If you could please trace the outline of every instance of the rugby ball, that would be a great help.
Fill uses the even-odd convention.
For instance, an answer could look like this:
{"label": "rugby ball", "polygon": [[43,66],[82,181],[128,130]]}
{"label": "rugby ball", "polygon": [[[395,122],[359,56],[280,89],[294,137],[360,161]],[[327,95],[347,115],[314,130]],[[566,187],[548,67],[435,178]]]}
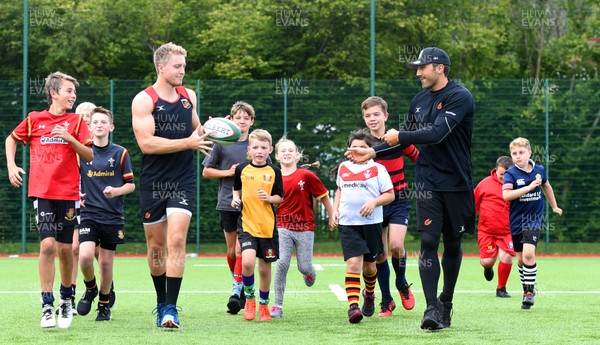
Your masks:
{"label": "rugby ball", "polygon": [[238,141],[240,137],[241,132],[238,126],[232,121],[222,117],[218,117],[207,120],[203,125],[205,133],[209,133],[207,139],[219,144],[224,145],[230,145]]}

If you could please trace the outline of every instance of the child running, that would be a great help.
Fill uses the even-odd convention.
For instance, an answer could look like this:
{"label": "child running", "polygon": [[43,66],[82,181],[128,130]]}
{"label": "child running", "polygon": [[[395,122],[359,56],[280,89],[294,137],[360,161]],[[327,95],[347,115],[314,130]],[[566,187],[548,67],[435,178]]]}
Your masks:
{"label": "child running", "polygon": [[278,238],[276,228],[276,214],[274,206],[281,203],[284,195],[282,178],[280,169],[267,161],[269,156],[273,149],[271,135],[266,130],[257,129],[249,134],[248,152],[252,159],[251,162],[241,163],[236,167],[234,176],[233,195],[231,206],[235,208],[241,207],[241,227],[238,226],[238,238],[242,253],[242,278],[246,300],[244,311],[244,318],[250,321],[255,319],[256,313],[255,279],[254,272],[257,257],[259,258],[258,268],[260,277],[259,288],[259,312],[261,321],[267,321],[271,319],[270,312],[268,307],[271,277],[271,263],[278,259]]}
{"label": "child running", "polygon": [[298,271],[303,275],[305,284],[310,287],[315,284],[316,274],[312,263],[315,223],[314,217],[313,200],[320,200],[325,208],[330,219],[332,214],[332,205],[328,195],[328,191],[317,175],[311,171],[303,168],[298,168],[296,164],[301,160],[302,154],[293,141],[284,137],[278,141],[275,147],[275,159],[280,162],[284,191],[284,201],[278,206],[277,221],[279,240],[279,258],[277,262],[275,280],[275,302],[271,309],[271,318],[283,318],[283,305],[287,274],[290,266],[292,251],[296,249]]}
{"label": "child running", "polygon": [[[349,304],[348,317],[350,323],[358,323],[363,319],[363,315],[369,317],[374,314],[374,291],[377,280],[376,260],[383,250],[382,234],[383,206],[394,201],[395,197],[390,176],[384,166],[370,159],[364,163],[342,162],[338,169],[336,182],[338,187],[335,195],[333,217],[330,218],[330,228],[339,227],[339,235],[347,268],[345,279],[346,292]],[[355,131],[349,137],[347,148],[370,148],[376,140],[372,135],[362,131]],[[361,292],[365,300],[361,311],[358,305],[360,294],[360,282],[361,270],[365,285],[365,289]]]}

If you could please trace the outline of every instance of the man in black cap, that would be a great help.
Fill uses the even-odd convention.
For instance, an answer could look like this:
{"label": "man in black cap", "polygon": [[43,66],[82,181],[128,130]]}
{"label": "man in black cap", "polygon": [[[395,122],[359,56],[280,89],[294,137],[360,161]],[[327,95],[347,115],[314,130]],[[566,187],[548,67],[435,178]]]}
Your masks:
{"label": "man in black cap", "polygon": [[[452,312],[452,300],[462,260],[462,237],[464,233],[474,233],[474,206],[471,157],[471,139],[474,116],[473,96],[467,89],[448,78],[451,62],[446,52],[436,47],[428,47],[421,51],[417,60],[408,63],[409,67],[414,68],[424,90],[413,98],[402,130],[390,129],[383,138],[387,143],[368,149],[349,149],[345,155],[350,159],[358,162],[388,154],[393,150],[400,150],[411,144],[418,145],[420,153],[416,166],[414,194],[417,200],[417,227],[421,234],[421,245],[419,263],[419,270],[427,306],[420,328],[427,330],[435,330],[450,327]],[[444,246],[441,265],[443,272],[443,290],[437,297],[437,289],[441,271],[437,251],[442,233]]]}

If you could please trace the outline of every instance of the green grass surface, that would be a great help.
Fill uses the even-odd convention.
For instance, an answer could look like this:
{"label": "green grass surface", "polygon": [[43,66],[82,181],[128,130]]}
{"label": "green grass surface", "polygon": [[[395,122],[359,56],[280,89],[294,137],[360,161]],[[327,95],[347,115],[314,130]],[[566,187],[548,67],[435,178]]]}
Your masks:
{"label": "green grass surface", "polygon": [[[557,242],[550,244],[550,254],[600,254],[600,243],[571,243]],[[341,247],[339,241],[316,241],[314,247],[315,253],[328,254],[341,254]],[[222,254],[226,253],[226,246],[224,241],[217,243],[200,243],[199,253],[203,254]],[[135,243],[127,243],[118,247],[118,253],[125,254],[146,254],[146,244],[137,242]],[[5,242],[0,244],[0,254],[17,254],[21,253],[21,243]],[[463,252],[469,254],[478,254],[478,249],[476,240],[471,236],[463,240]],[[420,244],[416,241],[407,241],[405,245],[409,253],[416,255],[419,249]],[[27,253],[39,253],[39,243],[27,243]],[[545,242],[539,242],[537,250],[538,254],[546,254],[546,246]],[[198,252],[197,245],[189,243],[187,246],[187,253],[193,253]]]}
{"label": "green grass surface", "polygon": [[[0,303],[6,322],[0,333],[0,344],[254,344],[439,344],[598,344],[600,340],[596,325],[600,315],[600,258],[538,258],[538,292],[534,307],[528,311],[520,310],[520,286],[515,266],[507,290],[514,296],[509,299],[495,298],[495,282],[486,282],[477,258],[465,258],[456,289],[452,327],[438,332],[426,332],[419,329],[425,306],[415,258],[409,258],[407,275],[416,297],[416,307],[410,312],[399,306],[390,318],[371,317],[354,326],[347,321],[347,302],[339,300],[330,288],[331,283],[343,287],[345,266],[341,257],[316,257],[313,263],[321,265],[315,286],[307,288],[293,262],[289,272],[283,319],[267,322],[245,321],[241,315],[226,314],[226,304],[230,290],[230,276],[224,258],[188,258],[179,302],[182,330],[174,332],[158,329],[151,311],[155,306],[155,296],[145,260],[141,258],[118,257],[116,261],[115,282],[117,300],[111,322],[95,322],[95,311],[84,317],[76,315],[70,330],[42,330],[39,326],[40,312],[37,260],[33,258],[0,258],[0,270],[5,278],[0,281]],[[59,289],[57,278],[55,292]],[[397,291],[393,296],[399,301]]]}

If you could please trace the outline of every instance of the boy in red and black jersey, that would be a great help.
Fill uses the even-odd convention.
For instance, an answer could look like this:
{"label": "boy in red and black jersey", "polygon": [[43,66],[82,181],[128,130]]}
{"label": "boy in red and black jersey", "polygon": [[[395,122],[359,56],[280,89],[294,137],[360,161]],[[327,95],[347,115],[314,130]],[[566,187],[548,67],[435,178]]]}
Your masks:
{"label": "boy in red and black jersey", "polygon": [[40,324],[42,328],[56,327],[57,322],[54,315],[54,299],[53,290],[55,271],[54,257],[58,254],[61,280],[58,328],[69,328],[72,321],[72,298],[71,274],[73,262],[72,251],[73,232],[77,221],[75,204],[79,199],[79,172],[77,155],[86,162],[93,160],[92,141],[89,130],[81,115],[66,112],[72,109],[76,99],[77,79],[60,72],[55,72],[46,77],[45,90],[49,105],[48,110],[31,112],[15,129],[6,140],[6,154],[9,179],[12,185],[17,188],[23,185],[22,174],[27,173],[15,163],[17,142],[30,145],[30,161],[28,195],[33,201],[36,214],[36,225],[40,235],[39,273],[41,286],[42,304],[42,316]]}

